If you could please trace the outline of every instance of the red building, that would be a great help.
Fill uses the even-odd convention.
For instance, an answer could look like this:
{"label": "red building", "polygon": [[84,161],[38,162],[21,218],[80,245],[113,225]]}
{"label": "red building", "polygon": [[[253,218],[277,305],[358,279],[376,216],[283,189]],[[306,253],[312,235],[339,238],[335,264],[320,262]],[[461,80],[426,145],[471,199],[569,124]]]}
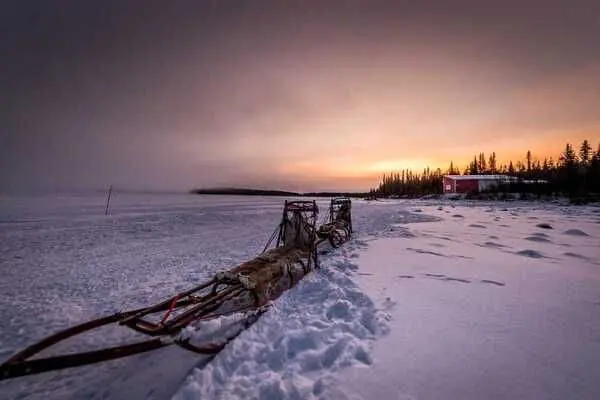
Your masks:
{"label": "red building", "polygon": [[480,192],[503,183],[515,182],[518,178],[504,175],[447,175],[443,177],[443,193],[459,193]]}

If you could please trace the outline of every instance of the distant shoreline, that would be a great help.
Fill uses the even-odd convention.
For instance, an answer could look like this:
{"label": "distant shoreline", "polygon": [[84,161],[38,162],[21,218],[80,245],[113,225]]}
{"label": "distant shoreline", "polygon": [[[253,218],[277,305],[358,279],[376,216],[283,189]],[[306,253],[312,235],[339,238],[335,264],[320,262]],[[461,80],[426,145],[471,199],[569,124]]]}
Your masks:
{"label": "distant shoreline", "polygon": [[[560,196],[543,196],[539,197],[526,193],[490,193],[468,194],[463,193],[443,194],[409,195],[384,195],[374,196],[370,193],[332,192],[310,192],[302,193],[287,191],[263,189],[241,188],[211,188],[207,189],[193,189],[188,193],[200,195],[254,196],[277,197],[310,197],[315,198],[324,197],[328,198],[337,197],[345,197],[369,200],[397,199],[400,200],[445,200],[492,201],[534,201],[547,202],[565,199]],[[588,199],[571,199],[568,204],[584,204],[598,202],[600,199],[595,195]]]}
{"label": "distant shoreline", "polygon": [[342,196],[358,198],[359,197],[365,197],[367,193],[334,192],[313,192],[301,193],[288,191],[255,189],[247,188],[215,188],[211,189],[193,189],[188,193],[192,194],[203,195],[231,195],[254,196],[292,197],[337,197]]}

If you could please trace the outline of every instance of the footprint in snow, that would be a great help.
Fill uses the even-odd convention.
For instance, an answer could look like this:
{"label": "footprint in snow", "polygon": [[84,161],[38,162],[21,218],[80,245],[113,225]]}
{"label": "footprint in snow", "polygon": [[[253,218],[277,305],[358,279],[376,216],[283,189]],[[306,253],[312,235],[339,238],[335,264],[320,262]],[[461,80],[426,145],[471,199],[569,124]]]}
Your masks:
{"label": "footprint in snow", "polygon": [[580,254],[575,253],[571,252],[565,252],[564,255],[570,257],[576,258],[584,260],[589,260],[589,258]]}
{"label": "footprint in snow", "polygon": [[552,242],[548,239],[547,238],[535,235],[533,235],[526,237],[525,240],[536,242],[539,242],[550,243]]}
{"label": "footprint in snow", "polygon": [[349,301],[340,299],[328,308],[326,312],[326,315],[329,320],[336,319],[340,319],[345,320],[350,317],[350,312],[352,305]]}
{"label": "footprint in snow", "polygon": [[516,252],[516,254],[531,258],[545,258],[545,256],[534,250],[527,249],[523,250]]}
{"label": "footprint in snow", "polygon": [[464,283],[470,283],[471,281],[465,279],[449,277],[447,277],[442,280],[449,281],[454,281]]}
{"label": "footprint in snow", "polygon": [[449,241],[455,241],[451,238],[446,236],[440,236],[436,238],[444,240]]}
{"label": "footprint in snow", "polygon": [[553,229],[553,228],[550,224],[546,223],[539,223],[541,224],[537,224],[536,227],[544,229]]}
{"label": "footprint in snow", "polygon": [[398,275],[397,278],[406,279],[410,279],[414,278],[414,276],[410,275]]}
{"label": "footprint in snow", "polygon": [[539,232],[534,232],[536,233],[532,233],[531,236],[536,236],[545,238],[549,238],[549,235],[545,234],[547,233]]}
{"label": "footprint in snow", "polygon": [[498,248],[505,247],[504,245],[491,241],[487,241],[483,244],[479,246],[483,247],[487,247]]}
{"label": "footprint in snow", "polygon": [[397,303],[398,302],[393,301],[390,297],[386,297],[385,301],[383,303],[383,309],[384,311],[388,311],[392,309]]}
{"label": "footprint in snow", "polygon": [[470,281],[465,279],[450,277],[447,276],[443,274],[439,274],[425,273],[424,275],[431,278],[438,280],[447,281],[454,281],[464,283],[470,283]]}
{"label": "footprint in snow", "polygon": [[457,218],[464,218],[464,216],[460,214],[455,214],[453,215],[452,216],[452,217]]}
{"label": "footprint in snow", "polygon": [[479,224],[470,224],[469,227],[480,228],[484,228],[485,230],[486,226]]}
{"label": "footprint in snow", "polygon": [[350,270],[355,271],[359,269],[359,267],[357,264],[350,262],[346,260],[339,260],[341,261],[337,261],[332,264],[333,267],[340,271]]}
{"label": "footprint in snow", "polygon": [[488,238],[492,239],[497,240],[500,238],[494,235],[489,235]]}
{"label": "footprint in snow", "polygon": [[570,229],[568,230],[563,232],[563,234],[574,236],[589,236],[587,233],[581,230],[577,229]]}
{"label": "footprint in snow", "polygon": [[444,257],[444,255],[440,253],[435,252],[421,249],[411,248],[405,248],[408,250],[413,251],[420,254],[426,254],[433,255],[437,256]]}
{"label": "footprint in snow", "polygon": [[481,280],[482,283],[493,284],[491,285],[501,286],[505,286],[505,284],[504,283],[492,280]]}

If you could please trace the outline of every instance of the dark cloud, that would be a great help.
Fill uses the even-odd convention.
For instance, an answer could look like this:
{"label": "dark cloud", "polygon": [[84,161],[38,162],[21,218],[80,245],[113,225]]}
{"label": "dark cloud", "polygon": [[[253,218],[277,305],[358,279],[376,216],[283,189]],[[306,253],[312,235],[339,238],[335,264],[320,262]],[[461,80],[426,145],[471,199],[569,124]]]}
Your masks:
{"label": "dark cloud", "polygon": [[[343,119],[362,111],[389,107],[403,116],[402,101],[409,99],[406,130],[419,129],[421,109],[472,106],[493,125],[494,100],[512,124],[535,124],[534,118],[550,113],[558,120],[588,119],[596,110],[588,102],[596,97],[588,90],[581,99],[586,107],[577,107],[578,99],[571,101],[572,117],[552,113],[562,105],[516,113],[506,104],[540,96],[529,93],[527,87],[535,87],[535,93],[551,93],[553,85],[575,97],[597,77],[595,65],[600,65],[600,7],[597,1],[435,1],[283,1],[115,1],[4,1],[0,17],[0,190],[15,190],[22,187],[100,187],[111,181],[134,188],[186,189],[196,185],[311,185],[303,179],[276,174],[279,164],[314,154],[324,158],[328,152],[356,151],[357,141],[344,140]],[[317,127],[330,124],[335,141],[318,144]],[[587,80],[563,84],[572,71],[587,71]],[[373,145],[384,141],[374,133],[365,139]],[[311,144],[293,146],[293,138]]]}

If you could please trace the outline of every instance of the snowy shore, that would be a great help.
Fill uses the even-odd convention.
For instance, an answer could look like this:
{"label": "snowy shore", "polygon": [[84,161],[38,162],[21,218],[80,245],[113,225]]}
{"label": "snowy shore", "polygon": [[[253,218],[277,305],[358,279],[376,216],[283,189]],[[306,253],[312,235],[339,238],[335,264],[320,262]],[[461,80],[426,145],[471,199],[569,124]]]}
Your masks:
{"label": "snowy shore", "polygon": [[[392,200],[377,202],[354,201],[355,237],[343,247],[322,256],[322,267],[276,301],[273,308],[210,362],[176,348],[97,365],[0,382],[1,398],[168,398],[185,399],[284,398],[321,399],[390,398],[394,399],[485,398],[600,398],[600,296],[600,208],[530,203],[412,201]],[[281,198],[123,195],[114,198],[112,216],[103,217],[103,198],[15,199],[0,198],[0,260],[5,278],[0,281],[1,317],[6,323],[0,326],[0,360],[47,334],[90,317],[159,300],[258,253],[280,217]],[[120,330],[95,333],[62,349],[70,352],[88,345],[101,346],[130,337]],[[537,224],[549,224],[553,229],[540,228]]]}
{"label": "snowy shore", "polygon": [[[423,212],[443,219],[438,222],[402,225],[397,238],[374,240],[360,257],[358,283],[379,307],[391,315],[390,334],[375,344],[372,354],[374,362],[371,368],[352,368],[336,376],[331,385],[343,388],[347,398],[454,399],[600,399],[600,291],[600,210],[577,208],[565,209],[525,207],[506,208],[493,205],[473,208],[461,207],[423,207]],[[536,225],[548,223],[554,229],[544,229]]]}

